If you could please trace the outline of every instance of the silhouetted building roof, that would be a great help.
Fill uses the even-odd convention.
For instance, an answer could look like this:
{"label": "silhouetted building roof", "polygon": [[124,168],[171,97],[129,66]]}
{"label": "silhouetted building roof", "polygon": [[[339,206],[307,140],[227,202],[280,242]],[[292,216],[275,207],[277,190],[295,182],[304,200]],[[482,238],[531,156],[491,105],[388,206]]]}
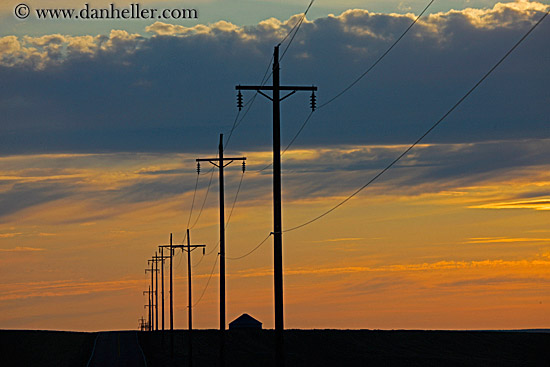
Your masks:
{"label": "silhouetted building roof", "polygon": [[229,329],[262,329],[262,323],[249,315],[245,313],[246,314],[243,314],[233,321],[229,323]]}

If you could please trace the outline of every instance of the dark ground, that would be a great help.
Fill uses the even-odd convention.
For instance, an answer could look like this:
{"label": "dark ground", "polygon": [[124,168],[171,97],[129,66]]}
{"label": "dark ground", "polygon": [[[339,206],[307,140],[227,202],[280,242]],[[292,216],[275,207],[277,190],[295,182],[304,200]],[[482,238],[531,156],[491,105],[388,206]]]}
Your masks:
{"label": "dark ground", "polygon": [[90,333],[52,331],[12,330],[0,330],[0,366],[5,367],[17,367],[21,366],[30,367],[47,367],[51,366],[62,367],[86,366],[92,350],[95,338],[97,334]]}
{"label": "dark ground", "polygon": [[95,348],[93,354],[89,360],[88,367],[145,367],[145,359],[138,343],[137,331],[113,331],[111,332],[100,332],[95,343]]}
{"label": "dark ground", "polygon": [[[286,366],[445,366],[543,366],[550,367],[550,333],[452,331],[416,331],[286,330],[285,334]],[[61,332],[54,331],[0,330],[0,367],[29,366],[46,367],[50,366],[69,367],[86,366],[90,358],[97,333]],[[274,344],[274,332],[270,330],[227,331],[226,341],[227,367],[239,366],[264,367],[274,366],[273,348]],[[166,331],[163,348],[161,332],[137,332],[149,367],[164,366],[187,366],[187,341],[188,331],[175,331],[175,359],[170,359],[170,337]],[[193,367],[218,367],[219,330],[198,330],[193,332]],[[100,333],[112,337],[107,347],[116,350],[115,355],[124,354],[125,344],[135,344],[135,332]],[[130,353],[139,356],[134,347]],[[125,338],[133,343],[124,343]]]}
{"label": "dark ground", "polygon": [[[446,366],[545,366],[550,367],[550,333],[459,331],[404,331],[334,330],[286,330],[285,335],[286,366]],[[270,330],[227,331],[226,344],[226,367],[258,366],[263,367],[274,366],[274,332]],[[143,332],[138,334],[149,366],[187,366],[187,332],[175,331],[175,360],[170,359],[170,338],[167,331],[163,347],[161,332]],[[198,330],[193,332],[193,367],[218,366],[219,331],[210,330]]]}

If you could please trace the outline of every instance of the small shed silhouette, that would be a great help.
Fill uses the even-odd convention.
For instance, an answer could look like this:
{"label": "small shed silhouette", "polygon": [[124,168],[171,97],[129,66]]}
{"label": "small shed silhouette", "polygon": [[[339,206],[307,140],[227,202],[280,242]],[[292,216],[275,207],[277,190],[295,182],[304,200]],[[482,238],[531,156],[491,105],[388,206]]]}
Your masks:
{"label": "small shed silhouette", "polygon": [[249,315],[245,313],[244,313],[236,319],[229,323],[229,328],[230,330],[237,329],[262,329],[262,323]]}

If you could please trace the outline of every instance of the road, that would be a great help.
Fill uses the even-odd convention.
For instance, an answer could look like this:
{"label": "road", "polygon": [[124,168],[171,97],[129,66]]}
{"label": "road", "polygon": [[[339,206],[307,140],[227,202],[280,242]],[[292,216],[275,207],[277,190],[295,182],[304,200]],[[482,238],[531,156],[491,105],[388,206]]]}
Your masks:
{"label": "road", "polygon": [[117,331],[115,332],[102,332],[98,334],[92,354],[88,363],[88,367],[146,367],[145,359],[142,351],[138,343],[137,336],[137,332],[131,331]]}

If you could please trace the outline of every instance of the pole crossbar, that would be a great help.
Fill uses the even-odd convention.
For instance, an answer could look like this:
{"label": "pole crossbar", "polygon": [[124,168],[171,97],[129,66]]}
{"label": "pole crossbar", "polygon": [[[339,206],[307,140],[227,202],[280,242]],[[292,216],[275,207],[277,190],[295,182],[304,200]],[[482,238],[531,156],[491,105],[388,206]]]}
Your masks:
{"label": "pole crossbar", "polygon": [[267,90],[272,91],[276,90],[283,91],[317,91],[319,87],[313,86],[264,86],[260,85],[256,86],[243,86],[239,85],[234,88],[237,90],[252,90],[256,91]]}

